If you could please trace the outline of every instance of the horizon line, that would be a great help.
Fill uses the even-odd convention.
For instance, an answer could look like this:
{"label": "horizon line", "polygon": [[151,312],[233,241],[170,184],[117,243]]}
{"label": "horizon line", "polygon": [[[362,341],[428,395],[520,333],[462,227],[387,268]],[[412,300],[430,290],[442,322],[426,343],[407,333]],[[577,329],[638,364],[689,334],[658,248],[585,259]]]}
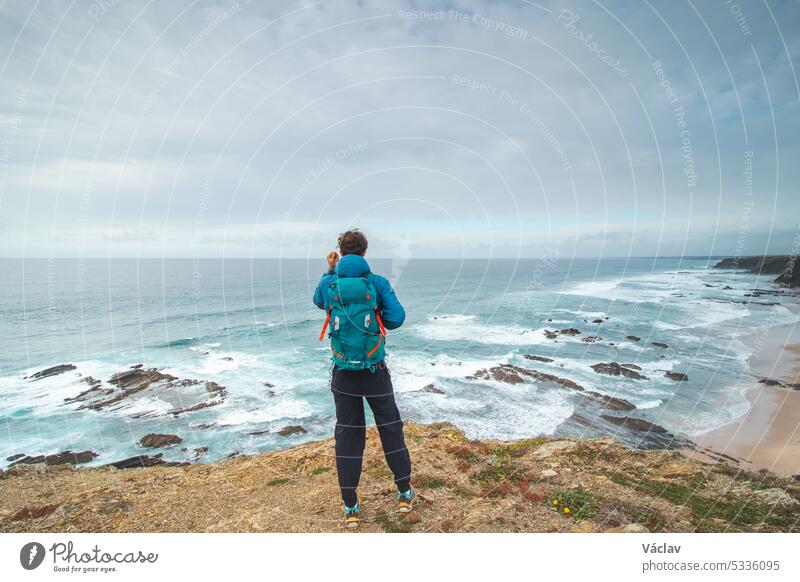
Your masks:
{"label": "horizon line", "polygon": [[[40,256],[14,256],[4,257],[0,256],[0,260],[141,260],[315,260],[324,260],[326,257],[278,257],[274,256],[256,257],[240,257],[236,256],[224,257],[196,257],[174,256],[159,257],[145,256],[119,256],[107,257],[99,256],[82,257],[76,256],[58,256],[54,257]],[[700,255],[638,255],[568,256],[560,257],[554,260],[579,259],[701,259],[736,258],[778,256],[791,256],[791,253],[750,254],[746,255],[726,254]],[[407,260],[525,260],[554,259],[542,256],[510,257],[506,256],[486,257],[463,257],[444,256],[440,257],[412,257]],[[394,260],[398,257],[388,256],[371,256],[367,259],[384,260]]]}

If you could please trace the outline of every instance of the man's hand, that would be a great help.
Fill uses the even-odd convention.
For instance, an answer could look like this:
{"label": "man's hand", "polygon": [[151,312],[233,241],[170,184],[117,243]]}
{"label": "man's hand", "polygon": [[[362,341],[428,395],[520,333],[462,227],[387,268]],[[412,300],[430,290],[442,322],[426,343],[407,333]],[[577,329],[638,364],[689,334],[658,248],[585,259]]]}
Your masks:
{"label": "man's hand", "polygon": [[331,251],[326,257],[328,265],[330,271],[334,270],[339,259],[339,254],[335,251]]}

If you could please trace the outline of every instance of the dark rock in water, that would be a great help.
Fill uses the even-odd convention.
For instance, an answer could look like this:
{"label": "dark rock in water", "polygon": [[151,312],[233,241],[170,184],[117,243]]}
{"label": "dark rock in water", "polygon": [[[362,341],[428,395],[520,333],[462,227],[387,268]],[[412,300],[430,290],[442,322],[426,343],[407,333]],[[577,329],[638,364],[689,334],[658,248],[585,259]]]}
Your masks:
{"label": "dark rock in water", "polygon": [[587,336],[581,339],[581,341],[585,343],[595,343],[602,340],[602,338],[598,336]]}
{"label": "dark rock in water", "polygon": [[605,408],[616,411],[628,411],[636,409],[636,406],[632,403],[624,399],[614,397],[592,391],[583,391],[578,397],[578,402],[585,405],[598,404]]}
{"label": "dark rock in water", "polygon": [[193,449],[192,454],[192,460],[196,461],[202,458],[209,449],[209,446],[198,447]]}
{"label": "dark rock in water", "polygon": [[669,348],[668,344],[661,342],[651,342],[651,345],[664,349],[665,349]]}
{"label": "dark rock in water", "polygon": [[710,298],[709,301],[713,301],[721,303],[739,304],[746,305],[774,306],[780,305],[780,302],[767,302],[763,301],[743,300],[739,301],[735,300],[725,300]]}
{"label": "dark rock in water", "polygon": [[275,385],[269,382],[263,382],[263,385],[268,388],[270,388],[270,389],[275,387]]}
{"label": "dark rock in water", "polygon": [[529,354],[523,354],[523,358],[530,360],[537,361],[545,363],[549,363],[555,361],[552,359],[547,357]]}
{"label": "dark rock in water", "polygon": [[285,437],[297,434],[305,434],[307,431],[302,426],[298,425],[291,425],[284,427],[277,431],[277,434]]}
{"label": "dark rock in water", "polygon": [[[220,398],[217,400],[212,399],[200,402],[191,406],[177,409],[169,412],[172,416],[176,417],[182,414],[198,410],[217,405],[225,398],[226,392],[226,388],[212,381],[205,382],[205,392]],[[184,380],[183,382],[189,382],[189,385],[193,385],[200,384],[200,382],[192,380],[188,381]]]}
{"label": "dark rock in water", "polygon": [[578,329],[574,328],[568,328],[560,331],[559,333],[563,335],[573,336],[580,335],[581,333]]}
{"label": "dark rock in water", "polygon": [[720,289],[724,290],[733,290],[733,288],[727,285],[726,285]]}
{"label": "dark rock in water", "polygon": [[61,374],[65,372],[75,370],[77,366],[70,364],[60,364],[37,372],[25,378],[34,381]]}
{"label": "dark rock in water", "polygon": [[26,456],[25,454],[16,454],[6,458],[7,461],[14,461],[18,459],[22,458]]}
{"label": "dark rock in water", "polygon": [[681,373],[676,372],[666,371],[664,375],[667,378],[674,381],[688,381],[688,375]]}
{"label": "dark rock in water", "polygon": [[[22,464],[36,464],[43,463],[49,466],[68,464],[75,465],[92,461],[99,454],[88,450],[79,452],[65,451],[60,453],[48,455],[29,456],[25,455],[13,455],[16,459],[10,466]],[[6,460],[12,460],[11,458]]]}
{"label": "dark rock in water", "polygon": [[615,362],[608,363],[600,363],[590,366],[597,373],[615,376],[623,376],[627,378],[638,380],[646,380],[646,377],[627,367],[624,367]]}
{"label": "dark rock in water", "polygon": [[694,446],[690,441],[676,437],[664,428],[641,419],[608,415],[597,417],[575,412],[558,427],[556,434],[573,434],[577,431],[586,438],[593,436],[608,435],[615,437],[629,446],[636,448],[664,450],[668,450]]}
{"label": "dark rock in water", "polygon": [[[119,410],[132,405],[136,399],[157,392],[157,399],[171,403],[176,407],[166,413],[176,417],[182,414],[220,404],[226,397],[226,389],[215,382],[190,379],[181,379],[153,368],[146,369],[138,365],[110,377],[107,386],[92,378],[85,379],[91,387],[75,396],[64,400],[68,402],[81,402],[79,409],[101,410],[108,408]],[[153,410],[135,413],[131,418],[144,418],[160,414]]]}
{"label": "dark rock in water", "polygon": [[79,381],[82,383],[88,384],[90,387],[82,391],[77,396],[64,398],[64,402],[74,402],[81,401],[94,396],[102,394],[109,394],[115,391],[112,389],[104,390],[102,386],[102,382],[90,376],[86,376]]}
{"label": "dark rock in water", "polygon": [[635,431],[646,432],[665,433],[669,432],[665,428],[645,420],[633,417],[619,417],[607,415],[601,415],[601,418],[616,425],[625,427]]}
{"label": "dark rock in water", "polygon": [[126,469],[159,466],[168,466],[172,467],[177,466],[184,466],[189,464],[185,462],[169,462],[162,459],[162,452],[154,456],[139,455],[111,463],[107,465],[119,469]]}
{"label": "dark rock in water", "polygon": [[228,356],[226,357],[221,358],[221,360],[226,361],[233,361],[233,358]]}
{"label": "dark rock in water", "polygon": [[633,335],[630,335],[626,336],[626,339],[633,341],[640,341],[641,339],[640,337]]}
{"label": "dark rock in water", "polygon": [[488,380],[492,379],[510,384],[518,384],[524,382],[523,379],[517,371],[516,366],[508,365],[501,365],[486,369],[480,369],[470,376],[466,376],[467,379],[475,379]]}
{"label": "dark rock in water", "polygon": [[206,423],[202,423],[195,426],[192,428],[201,429],[206,429],[218,426],[215,422],[208,422]]}
{"label": "dark rock in water", "polygon": [[643,369],[639,366],[634,364],[628,363],[624,363],[619,365],[621,366],[621,367],[639,371]]}
{"label": "dark rock in water", "polygon": [[260,436],[266,434],[270,434],[272,430],[266,429],[262,429],[264,430],[259,430],[246,433],[249,435],[256,436]]}
{"label": "dark rock in water", "polygon": [[183,441],[183,439],[177,435],[161,434],[150,433],[140,439],[140,443],[143,447],[156,448],[177,444]]}
{"label": "dark rock in water", "polygon": [[422,392],[438,394],[444,394],[446,393],[442,390],[434,386],[434,384],[429,384],[422,388]]}
{"label": "dark rock in water", "polygon": [[758,382],[765,385],[772,386],[783,386],[783,383],[781,381],[769,378],[763,378],[758,381]]}
{"label": "dark rock in water", "polygon": [[595,324],[600,324],[604,323],[604,320],[602,319],[596,319],[591,322]]}
{"label": "dark rock in water", "polygon": [[545,329],[544,331],[544,335],[549,339],[555,339],[559,333],[557,332]]}
{"label": "dark rock in water", "polygon": [[120,388],[128,390],[145,388],[150,384],[159,381],[166,380],[170,381],[178,379],[168,374],[161,373],[157,368],[151,368],[146,370],[141,367],[135,367],[128,370],[113,375],[107,382]]}
{"label": "dark rock in water", "polygon": [[482,369],[477,371],[472,375],[465,378],[472,379],[488,380],[492,379],[510,384],[518,384],[524,382],[524,377],[529,377],[535,380],[557,384],[570,389],[578,391],[584,391],[583,387],[571,380],[535,370],[531,370],[509,364],[504,364],[487,369]]}
{"label": "dark rock in water", "polygon": [[538,381],[554,383],[567,388],[578,391],[585,391],[584,387],[569,379],[559,377],[554,375],[533,370],[525,370],[524,373]]}

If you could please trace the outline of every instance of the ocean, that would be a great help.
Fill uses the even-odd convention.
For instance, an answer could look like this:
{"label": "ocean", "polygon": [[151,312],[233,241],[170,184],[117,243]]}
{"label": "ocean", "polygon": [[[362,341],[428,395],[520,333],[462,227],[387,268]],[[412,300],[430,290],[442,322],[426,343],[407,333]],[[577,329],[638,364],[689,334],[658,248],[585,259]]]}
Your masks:
{"label": "ocean", "polygon": [[[100,455],[89,464],[98,465],[140,454],[163,453],[166,460],[211,462],[236,454],[253,454],[331,436],[334,428],[328,344],[317,340],[325,316],[310,300],[325,262],[300,260],[127,260],[0,260],[0,402],[0,462],[13,455],[92,450]],[[795,302],[787,295],[747,296],[752,289],[774,290],[769,277],[709,268],[717,261],[707,258],[661,258],[526,260],[405,260],[370,260],[373,271],[389,277],[408,313],[403,328],[389,333],[387,352],[399,407],[406,420],[455,423],[471,438],[513,439],[552,434],[598,435],[603,430],[569,421],[581,406],[575,391],[553,382],[527,380],[513,385],[490,378],[468,379],[478,370],[508,363],[574,381],[587,390],[628,400],[636,410],[611,413],[644,419],[688,438],[731,422],[749,409],[745,393],[754,381],[748,369],[755,334],[769,335],[771,329],[800,321]],[[146,389],[115,400],[120,391],[109,379],[137,365],[169,375]],[[598,374],[591,366],[609,361],[637,365],[644,380]],[[144,449],[138,441],[147,433],[178,434],[184,442],[162,449]],[[57,364],[72,364],[75,369],[37,380],[30,375]],[[547,337],[544,330],[578,329],[581,334]],[[281,437],[278,429],[300,425],[307,432]],[[666,371],[688,374],[688,382],[667,379]],[[550,358],[550,362],[527,359],[525,354]]]}

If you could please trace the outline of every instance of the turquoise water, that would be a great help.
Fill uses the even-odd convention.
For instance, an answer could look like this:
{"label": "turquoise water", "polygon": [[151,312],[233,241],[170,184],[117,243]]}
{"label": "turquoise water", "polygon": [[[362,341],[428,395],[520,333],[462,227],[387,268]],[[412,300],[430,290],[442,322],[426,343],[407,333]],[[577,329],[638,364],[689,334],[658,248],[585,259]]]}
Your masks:
{"label": "turquoise water", "polygon": [[[3,334],[0,355],[0,457],[90,449],[100,453],[95,465],[145,452],[137,442],[147,432],[179,434],[185,443],[163,450],[167,459],[188,458],[181,448],[210,447],[204,460],[213,461],[235,452],[254,453],[332,435],[334,425],[327,345],[316,340],[324,317],[310,300],[323,265],[302,260],[6,260],[0,261],[0,328]],[[372,270],[389,276],[408,312],[405,326],[389,335],[388,359],[404,417],[422,422],[452,421],[474,438],[518,438],[576,430],[561,425],[575,410],[574,393],[556,385],[528,382],[518,385],[464,379],[477,370],[501,363],[513,363],[574,380],[586,388],[627,399],[638,407],[632,414],[689,436],[727,423],[747,411],[744,381],[751,349],[743,338],[756,331],[799,321],[792,305],[744,304],[749,288],[771,288],[768,277],[708,269],[709,258],[658,259],[492,260],[373,260]],[[87,388],[79,380],[88,375],[103,381],[137,363],[180,377],[213,381],[227,388],[227,397],[221,404],[173,417],[174,402],[160,400],[158,390],[148,390],[113,407],[95,411],[64,401]],[[638,364],[649,380],[639,382],[596,374],[589,365],[609,361]],[[76,370],[34,382],[23,377],[61,362],[75,364]],[[543,329],[580,328],[581,336],[546,339]],[[308,433],[286,439],[273,432],[289,424],[301,424]],[[689,382],[674,382],[662,376],[665,369],[689,374]],[[532,362],[521,357],[527,353],[554,358],[552,363]],[[587,334],[603,337],[594,344],[580,341]],[[444,395],[419,391],[433,383]],[[669,344],[667,351],[650,345],[652,340]],[[625,339],[628,334],[642,337],[639,343]],[[767,296],[754,301],[786,301]]]}

